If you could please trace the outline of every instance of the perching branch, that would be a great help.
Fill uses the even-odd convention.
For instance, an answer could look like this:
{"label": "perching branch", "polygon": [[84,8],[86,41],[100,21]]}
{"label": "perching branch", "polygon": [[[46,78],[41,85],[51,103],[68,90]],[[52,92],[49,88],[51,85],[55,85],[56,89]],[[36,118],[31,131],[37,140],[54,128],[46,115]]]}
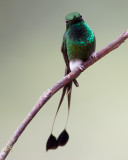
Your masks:
{"label": "perching branch", "polygon": [[67,75],[64,77],[59,81],[52,87],[43,93],[33,108],[20,125],[16,130],[5,146],[0,153],[0,160],[5,160],[5,159],[12,148],[13,146],[16,142],[20,136],[27,126],[38,112],[49,99],[58,91],[64,86],[80,75],[82,71],[86,69],[97,61],[104,56],[121,45],[128,37],[128,30],[122,34],[115,40],[111,43],[106,46],[106,47],[95,53],[95,58],[90,59],[85,62],[82,67],[78,68],[71,72]]}

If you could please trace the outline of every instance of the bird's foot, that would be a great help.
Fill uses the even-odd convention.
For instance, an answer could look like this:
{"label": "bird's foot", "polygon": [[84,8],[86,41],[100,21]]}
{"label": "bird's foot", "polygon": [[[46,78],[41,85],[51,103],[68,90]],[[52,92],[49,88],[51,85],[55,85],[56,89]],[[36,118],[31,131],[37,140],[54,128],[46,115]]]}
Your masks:
{"label": "bird's foot", "polygon": [[93,52],[91,56],[90,55],[89,59],[93,59],[97,60],[97,56],[96,52]]}
{"label": "bird's foot", "polygon": [[84,66],[82,65],[81,64],[78,68],[83,72],[84,70]]}

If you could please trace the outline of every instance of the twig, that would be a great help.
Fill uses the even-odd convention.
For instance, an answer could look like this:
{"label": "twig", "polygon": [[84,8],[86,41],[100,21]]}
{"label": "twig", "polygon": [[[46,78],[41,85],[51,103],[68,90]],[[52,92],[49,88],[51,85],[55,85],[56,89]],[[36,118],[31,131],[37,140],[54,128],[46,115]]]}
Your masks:
{"label": "twig", "polygon": [[122,34],[115,40],[104,48],[99,51],[95,53],[96,58],[93,58],[88,60],[84,63],[82,68],[78,68],[71,72],[67,75],[64,77],[59,81],[52,87],[42,94],[41,96],[33,108],[23,121],[19,127],[16,130],[5,146],[0,153],[0,160],[5,160],[5,159],[12,148],[13,146],[16,142],[24,130],[34,117],[37,113],[50,98],[65,85],[72,81],[73,79],[78,77],[82,71],[86,69],[97,61],[104,56],[121,45],[128,37],[128,30]]}

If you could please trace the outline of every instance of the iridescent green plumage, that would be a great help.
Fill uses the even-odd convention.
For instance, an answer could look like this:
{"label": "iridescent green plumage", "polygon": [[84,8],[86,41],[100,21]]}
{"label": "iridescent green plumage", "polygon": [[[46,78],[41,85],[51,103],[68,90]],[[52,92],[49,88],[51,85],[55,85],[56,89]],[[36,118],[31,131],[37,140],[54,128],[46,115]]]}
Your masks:
{"label": "iridescent green plumage", "polygon": [[73,13],[68,13],[70,14],[66,15],[65,20],[71,20],[69,21],[73,20],[73,19],[75,15],[75,18],[79,18],[80,16],[81,15],[77,12],[71,12]]}
{"label": "iridescent green plumage", "polygon": [[66,16],[67,26],[65,34],[64,34],[62,47],[64,47],[65,52],[68,56],[68,60],[70,61],[72,59],[76,58],[80,59],[84,61],[87,60],[92,53],[95,49],[95,37],[93,32],[89,26],[85,23],[79,13],[75,12],[74,12],[72,13],[71,13]]}

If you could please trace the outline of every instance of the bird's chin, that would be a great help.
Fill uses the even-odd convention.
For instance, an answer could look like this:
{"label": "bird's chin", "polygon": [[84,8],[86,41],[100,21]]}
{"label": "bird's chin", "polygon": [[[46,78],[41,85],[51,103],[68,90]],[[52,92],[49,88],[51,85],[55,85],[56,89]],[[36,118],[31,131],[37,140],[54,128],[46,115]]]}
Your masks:
{"label": "bird's chin", "polygon": [[71,71],[75,70],[78,66],[79,68],[83,62],[81,59],[76,58],[71,60],[70,61],[69,66]]}

